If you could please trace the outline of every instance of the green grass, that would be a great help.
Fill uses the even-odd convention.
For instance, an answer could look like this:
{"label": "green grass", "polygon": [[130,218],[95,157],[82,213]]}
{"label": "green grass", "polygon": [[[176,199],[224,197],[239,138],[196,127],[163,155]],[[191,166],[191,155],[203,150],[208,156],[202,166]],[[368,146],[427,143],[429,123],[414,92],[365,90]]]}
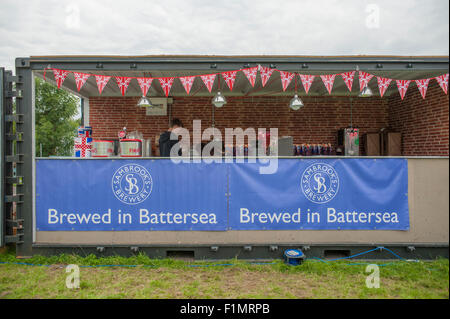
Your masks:
{"label": "green grass", "polygon": [[[218,262],[190,262],[168,259],[151,259],[142,254],[127,258],[119,256],[97,258],[93,254],[86,257],[63,255],[49,257],[35,256],[31,259],[21,260],[16,259],[13,250],[0,254],[0,266],[0,298],[190,298],[359,298],[449,298],[449,259],[413,262],[397,261],[380,268],[380,288],[367,288],[365,284],[367,274],[365,271],[366,265],[350,265],[351,261],[341,261],[325,263],[314,260],[308,260],[298,267],[288,266],[278,260],[271,264],[257,265],[237,260],[220,261],[220,263],[232,263],[232,266],[205,266],[219,264]],[[67,289],[65,283],[67,274],[64,267],[69,264],[76,264],[80,266],[117,265],[137,265],[137,267],[80,267],[80,289]],[[47,265],[51,266],[32,266],[12,264],[19,262]],[[383,264],[380,260],[372,263]],[[200,267],[190,267],[195,264]]]}

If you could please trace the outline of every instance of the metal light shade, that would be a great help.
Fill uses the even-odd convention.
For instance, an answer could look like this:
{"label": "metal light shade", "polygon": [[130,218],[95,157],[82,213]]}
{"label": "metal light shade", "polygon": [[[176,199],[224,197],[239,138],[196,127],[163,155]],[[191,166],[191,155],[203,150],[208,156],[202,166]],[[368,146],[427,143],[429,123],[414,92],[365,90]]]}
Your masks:
{"label": "metal light shade", "polygon": [[218,91],[212,100],[212,104],[216,107],[219,108],[224,106],[227,102],[225,98],[220,91]]}
{"label": "metal light shade", "polygon": [[144,96],[142,96],[137,105],[137,106],[142,107],[151,107],[153,106],[149,99],[148,99]]}
{"label": "metal light shade", "polygon": [[297,94],[295,94],[293,98],[290,101],[290,105],[289,103],[290,108],[294,110],[298,110],[302,107],[304,106],[303,101],[299,98]]}
{"label": "metal light shade", "polygon": [[370,88],[366,85],[363,89],[359,94],[358,97],[369,97],[373,96],[373,94]]}

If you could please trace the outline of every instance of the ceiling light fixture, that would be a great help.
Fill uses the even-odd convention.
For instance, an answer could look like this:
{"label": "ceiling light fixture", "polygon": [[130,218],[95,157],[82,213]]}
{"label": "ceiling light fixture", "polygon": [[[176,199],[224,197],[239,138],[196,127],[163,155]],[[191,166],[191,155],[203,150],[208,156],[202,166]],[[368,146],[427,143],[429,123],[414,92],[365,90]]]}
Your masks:
{"label": "ceiling light fixture", "polygon": [[302,106],[303,108],[304,104],[303,102],[299,97],[297,91],[297,76],[296,72],[294,76],[295,80],[295,93],[294,97],[290,100],[289,107],[293,110],[299,110]]}
{"label": "ceiling light fixture", "polygon": [[224,106],[227,102],[225,96],[221,93],[220,88],[220,73],[218,76],[218,90],[216,94],[212,100],[212,103],[215,107],[220,108]]}
{"label": "ceiling light fixture", "polygon": [[358,95],[358,97],[362,97],[364,98],[373,96],[373,92],[372,91],[367,84],[363,89]]}
{"label": "ceiling light fixture", "polygon": [[[362,91],[358,94],[358,97],[362,97],[364,98],[373,96],[373,93],[371,89],[369,88],[368,83],[364,86],[364,87]],[[356,70],[359,74],[360,69],[358,64],[356,67]]]}
{"label": "ceiling light fixture", "polygon": [[144,96],[142,96],[139,101],[137,105],[137,106],[142,107],[153,107],[153,105],[149,99]]}

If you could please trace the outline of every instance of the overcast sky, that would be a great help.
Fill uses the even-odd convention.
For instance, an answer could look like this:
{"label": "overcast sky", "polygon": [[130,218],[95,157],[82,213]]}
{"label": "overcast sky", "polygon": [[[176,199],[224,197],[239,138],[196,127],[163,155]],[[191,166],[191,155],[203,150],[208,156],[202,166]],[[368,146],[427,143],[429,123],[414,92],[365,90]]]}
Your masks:
{"label": "overcast sky", "polygon": [[0,0],[0,66],[13,67],[15,58],[20,56],[74,54],[90,55],[94,54],[133,55],[164,54],[212,54],[235,55],[261,54],[312,55],[381,54],[410,55],[449,55],[449,0],[389,0],[383,1],[367,0],[271,0],[237,1],[189,0],[135,1],[131,0],[85,1],[52,1]]}

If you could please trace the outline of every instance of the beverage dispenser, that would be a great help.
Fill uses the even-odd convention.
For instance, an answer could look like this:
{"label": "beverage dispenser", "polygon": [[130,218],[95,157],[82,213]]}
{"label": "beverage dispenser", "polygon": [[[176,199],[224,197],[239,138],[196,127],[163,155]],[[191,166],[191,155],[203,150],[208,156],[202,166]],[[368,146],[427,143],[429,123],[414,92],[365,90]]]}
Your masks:
{"label": "beverage dispenser", "polygon": [[347,128],[339,130],[338,135],[338,145],[344,148],[344,155],[347,156],[359,156],[359,129],[355,128]]}

